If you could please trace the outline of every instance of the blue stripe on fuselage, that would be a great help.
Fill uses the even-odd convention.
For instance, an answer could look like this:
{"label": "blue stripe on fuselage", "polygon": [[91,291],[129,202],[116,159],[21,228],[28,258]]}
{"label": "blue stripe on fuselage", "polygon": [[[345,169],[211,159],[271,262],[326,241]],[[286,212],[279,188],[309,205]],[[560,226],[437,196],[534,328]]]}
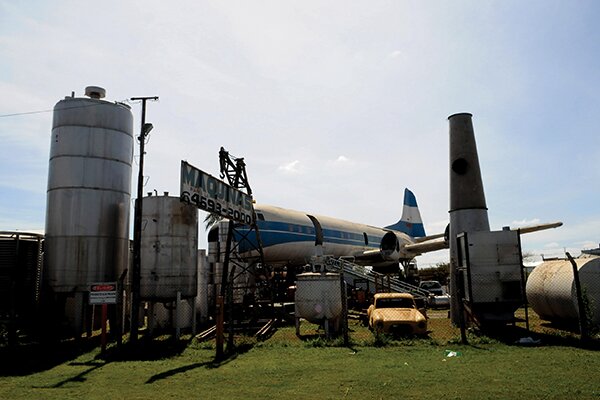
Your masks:
{"label": "blue stripe on fuselage", "polygon": [[[263,221],[259,220],[257,223],[262,243],[264,248],[276,245],[295,242],[315,242],[315,230],[314,226],[272,221]],[[364,242],[364,235],[361,233],[331,229],[323,229],[323,235],[324,243],[328,243],[357,246],[367,246],[373,248],[378,248],[382,237],[376,237],[372,235],[368,235],[368,246]],[[256,234],[252,233],[248,234],[247,241],[241,241],[242,237],[248,232],[249,228],[240,225],[236,227],[237,231],[235,239],[239,244],[239,250],[243,253],[257,246]]]}

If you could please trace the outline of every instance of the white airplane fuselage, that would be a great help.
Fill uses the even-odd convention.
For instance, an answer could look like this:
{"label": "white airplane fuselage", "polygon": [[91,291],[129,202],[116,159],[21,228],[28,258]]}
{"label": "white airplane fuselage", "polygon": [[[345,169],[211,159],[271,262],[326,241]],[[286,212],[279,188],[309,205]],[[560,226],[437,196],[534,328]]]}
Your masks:
{"label": "white airplane fuselage", "polygon": [[[255,205],[257,223],[263,248],[263,252],[265,263],[274,264],[303,265],[309,262],[311,257],[317,255],[330,255],[336,257],[355,257],[355,262],[359,264],[377,266],[384,266],[396,264],[403,259],[411,259],[416,255],[402,251],[403,245],[415,243],[413,239],[405,233],[342,220],[335,218],[317,215],[266,205]],[[249,255],[253,252],[241,244],[241,255]]]}

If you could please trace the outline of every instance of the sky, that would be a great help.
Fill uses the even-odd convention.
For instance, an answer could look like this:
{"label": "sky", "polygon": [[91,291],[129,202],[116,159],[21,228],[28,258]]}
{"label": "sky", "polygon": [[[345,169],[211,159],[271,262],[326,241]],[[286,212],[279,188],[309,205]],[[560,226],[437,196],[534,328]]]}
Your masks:
{"label": "sky", "polygon": [[[443,232],[449,217],[449,140],[447,116],[461,112],[472,113],[491,227],[495,229],[562,220],[562,228],[522,235],[523,252],[550,257],[597,246],[600,241],[600,133],[598,129],[600,101],[600,3],[595,1],[261,1],[26,1],[0,1],[0,230],[44,230],[50,137],[53,105],[73,91],[80,98],[89,85],[105,87],[109,101],[128,101],[132,108],[135,132],[139,132],[141,105],[128,99],[141,96],[159,96],[159,101],[147,103],[146,120],[155,126],[146,145],[144,191],[179,193],[181,159],[215,176],[219,174],[218,153],[221,146],[237,157],[244,157],[255,201],[378,226],[390,225],[400,219],[404,187],[414,191],[428,235]],[[418,257],[421,267],[447,261],[447,250]],[[138,149],[134,156],[132,198],[136,196]],[[200,247],[206,247],[206,232],[200,228]]]}

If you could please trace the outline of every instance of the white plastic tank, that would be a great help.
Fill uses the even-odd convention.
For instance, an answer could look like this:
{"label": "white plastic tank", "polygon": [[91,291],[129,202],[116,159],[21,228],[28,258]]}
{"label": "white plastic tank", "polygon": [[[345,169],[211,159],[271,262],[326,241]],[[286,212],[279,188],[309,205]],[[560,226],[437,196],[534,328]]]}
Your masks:
{"label": "white plastic tank", "polygon": [[[544,262],[535,268],[529,276],[526,286],[527,299],[533,310],[543,319],[551,321],[566,320],[573,320],[578,318],[578,306],[572,266],[569,260],[552,260]],[[582,290],[590,302],[593,313],[593,320],[596,324],[600,324],[600,256],[583,255],[575,260],[579,273],[579,277]]]}
{"label": "white plastic tank", "polygon": [[105,95],[105,89],[90,86],[86,90],[87,98],[66,97],[54,106],[49,166],[45,236],[45,247],[44,280],[55,293],[87,292],[90,283],[97,282],[116,281],[128,263],[130,197],[133,149],[133,117],[128,105],[101,100]]}
{"label": "white plastic tank", "polygon": [[169,197],[165,192],[165,196],[152,196],[143,198],[141,245],[141,264],[140,297],[145,300],[171,300],[176,298],[178,291],[182,298],[196,297],[197,291],[197,257],[198,235],[198,212],[197,207],[181,202],[179,197]]}
{"label": "white plastic tank", "polygon": [[297,275],[295,298],[295,317],[305,319],[310,322],[320,324],[326,319],[336,332],[339,328],[343,312],[340,275],[335,273],[314,273],[310,272]]}

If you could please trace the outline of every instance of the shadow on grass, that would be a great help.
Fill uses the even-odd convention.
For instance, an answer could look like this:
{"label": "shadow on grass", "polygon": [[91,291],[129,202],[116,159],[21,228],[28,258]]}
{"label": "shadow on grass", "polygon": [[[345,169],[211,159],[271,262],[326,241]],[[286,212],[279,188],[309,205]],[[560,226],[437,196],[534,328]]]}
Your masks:
{"label": "shadow on grass", "polygon": [[25,376],[50,369],[91,351],[99,345],[99,340],[93,338],[91,339],[84,339],[77,341],[73,340],[43,343],[34,342],[13,347],[0,347],[0,360],[6,360],[0,364],[0,376]]}
{"label": "shadow on grass", "polygon": [[359,349],[355,345],[357,344],[350,338],[347,343],[344,342],[344,338],[340,336],[333,337],[328,339],[325,334],[321,334],[317,332],[312,334],[302,334],[297,337],[303,342],[304,346],[316,348],[329,347],[346,348],[354,354],[358,353]]}
{"label": "shadow on grass", "polygon": [[98,356],[97,358],[103,359],[109,362],[144,361],[153,361],[170,358],[181,354],[189,344],[189,340],[178,340],[171,338],[166,339],[154,338],[144,338],[135,343],[129,342],[119,347],[111,347],[105,353]]}
{"label": "shadow on grass", "polygon": [[304,342],[308,342],[317,340],[321,340],[325,341],[325,335],[320,333],[313,333],[311,334],[302,334],[297,336],[300,340]]}
{"label": "shadow on grass", "polygon": [[151,384],[161,380],[167,379],[176,375],[199,368],[215,369],[227,364],[235,359],[240,355],[246,353],[254,347],[252,344],[245,344],[236,347],[233,351],[229,353],[219,360],[215,359],[211,361],[190,364],[188,365],[176,368],[156,374],[149,378],[145,383],[147,384]]}
{"label": "shadow on grass", "polygon": [[72,377],[59,382],[53,385],[44,388],[59,388],[69,383],[81,383],[86,381],[86,376],[90,373],[108,364],[107,362],[97,361],[90,361],[92,362],[78,363],[73,362],[68,365],[73,366],[88,366],[91,367]]}
{"label": "shadow on grass", "polygon": [[[579,333],[572,329],[566,329],[564,325],[548,324],[542,324],[541,327],[545,327],[549,330],[541,332],[537,330],[528,330],[524,327],[508,325],[484,329],[480,331],[476,331],[471,337],[472,344],[480,344],[486,337],[501,343],[508,345],[539,346],[559,346],[579,348],[593,350],[600,350],[600,340],[592,338],[587,340],[581,340]],[[534,340],[530,342],[519,343],[522,338],[530,338]]]}

